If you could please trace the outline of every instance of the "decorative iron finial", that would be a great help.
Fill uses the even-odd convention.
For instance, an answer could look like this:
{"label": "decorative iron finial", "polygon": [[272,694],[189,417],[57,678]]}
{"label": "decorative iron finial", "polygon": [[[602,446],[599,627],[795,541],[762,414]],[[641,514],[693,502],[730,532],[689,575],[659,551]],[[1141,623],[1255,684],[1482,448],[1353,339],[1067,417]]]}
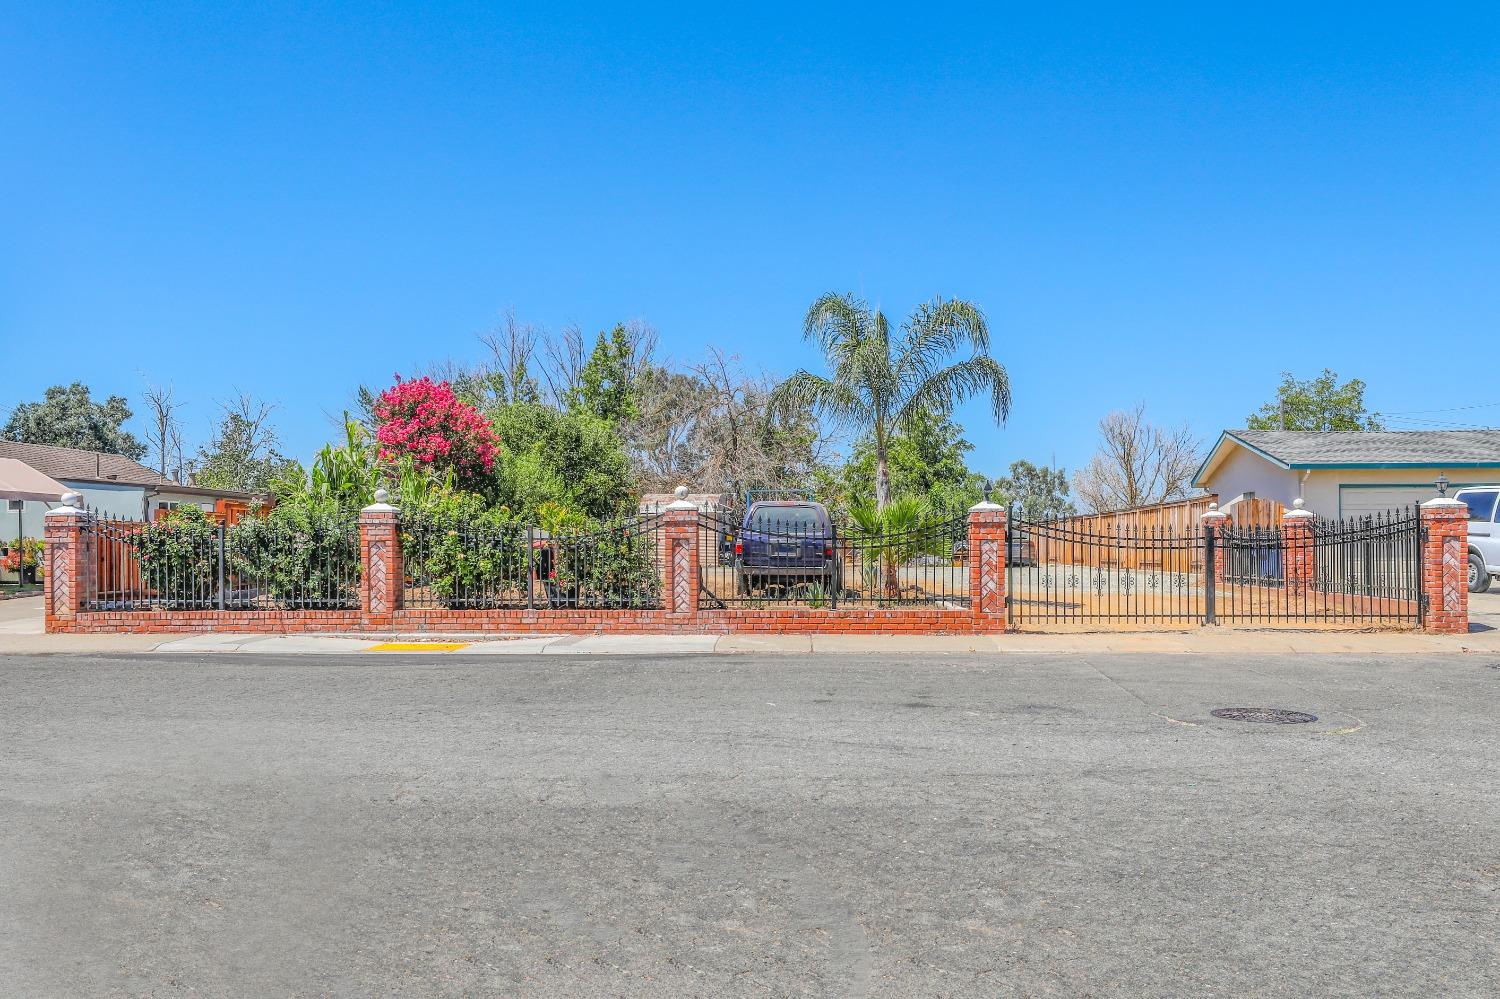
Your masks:
{"label": "decorative iron finial", "polygon": [[992,502],[993,480],[986,476],[983,492],[984,501],[988,504]]}

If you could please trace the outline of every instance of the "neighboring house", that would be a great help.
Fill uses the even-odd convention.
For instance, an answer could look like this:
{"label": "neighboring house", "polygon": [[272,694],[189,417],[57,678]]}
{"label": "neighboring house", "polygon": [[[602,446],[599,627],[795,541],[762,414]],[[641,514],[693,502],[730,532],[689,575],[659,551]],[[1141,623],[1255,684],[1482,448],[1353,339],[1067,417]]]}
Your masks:
{"label": "neighboring house", "polygon": [[[84,506],[102,515],[139,520],[156,518],[158,511],[182,504],[196,505],[213,512],[223,501],[242,505],[252,500],[252,494],[229,490],[216,490],[181,484],[124,456],[77,449],[0,440],[0,458],[16,459],[81,495]],[[56,504],[27,500],[21,512],[20,523],[25,537],[42,537],[45,511]],[[16,513],[0,511],[0,541],[14,540],[17,528]]]}
{"label": "neighboring house", "polygon": [[1436,481],[1441,472],[1454,487],[1500,483],[1500,431],[1476,430],[1432,431],[1325,432],[1232,430],[1223,432],[1195,476],[1193,485],[1218,495],[1221,506],[1245,496],[1290,504],[1300,496],[1314,513],[1331,518],[1344,518],[1406,507],[1437,496]]}

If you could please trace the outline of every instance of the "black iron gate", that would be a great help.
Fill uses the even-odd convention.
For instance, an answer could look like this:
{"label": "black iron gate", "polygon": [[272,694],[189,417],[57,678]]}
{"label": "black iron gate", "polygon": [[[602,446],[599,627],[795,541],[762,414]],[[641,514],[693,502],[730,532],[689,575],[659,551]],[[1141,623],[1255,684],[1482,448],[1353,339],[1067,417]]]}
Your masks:
{"label": "black iron gate", "polygon": [[1224,526],[1208,530],[1199,525],[1134,527],[1107,516],[1046,520],[1008,519],[1007,602],[1010,625],[1021,630],[1138,629],[1216,624],[1263,626],[1407,627],[1422,622],[1420,511],[1413,509],[1342,521],[1312,520],[1305,529]]}

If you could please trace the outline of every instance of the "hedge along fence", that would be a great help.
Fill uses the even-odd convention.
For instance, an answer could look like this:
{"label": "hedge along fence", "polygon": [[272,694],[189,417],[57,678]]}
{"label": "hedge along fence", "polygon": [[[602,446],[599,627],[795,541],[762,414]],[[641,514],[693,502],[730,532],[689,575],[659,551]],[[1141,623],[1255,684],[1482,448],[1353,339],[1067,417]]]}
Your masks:
{"label": "hedge along fence", "polygon": [[249,516],[227,528],[191,506],[153,523],[114,519],[88,519],[80,528],[83,542],[97,552],[94,592],[82,602],[85,610],[343,610],[359,608],[362,572],[358,520],[353,516],[291,509],[281,512],[275,519]]}
{"label": "hedge along fence", "polygon": [[[407,518],[380,502],[355,518],[308,514],[246,519],[228,529],[192,511],[156,524],[96,519],[70,507],[48,514],[49,570],[60,577],[47,588],[47,626],[51,631],[466,631],[560,633],[628,632],[785,633],[837,632],[968,633],[1004,630],[1004,512],[994,507],[969,516],[963,545],[964,596],[926,605],[874,606],[797,605],[700,607],[701,565],[717,563],[715,546],[699,551],[699,513],[690,504],[581,531],[554,524],[550,530],[508,519],[501,513],[454,508]],[[991,564],[981,579],[982,550]]]}
{"label": "hedge along fence", "polygon": [[560,608],[609,609],[661,609],[664,589],[660,558],[662,517],[649,515],[608,524],[592,531],[549,531],[494,515],[480,522],[455,524],[432,518],[414,519],[401,525],[404,606],[468,610]]}

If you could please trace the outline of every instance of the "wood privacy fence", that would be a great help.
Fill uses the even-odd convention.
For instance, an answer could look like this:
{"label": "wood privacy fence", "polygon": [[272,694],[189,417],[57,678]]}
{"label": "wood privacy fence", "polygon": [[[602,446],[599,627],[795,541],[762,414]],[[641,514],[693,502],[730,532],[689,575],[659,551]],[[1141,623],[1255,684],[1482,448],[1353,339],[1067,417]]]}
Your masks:
{"label": "wood privacy fence", "polygon": [[[1078,515],[1053,522],[1053,529],[1027,532],[1022,543],[1026,549],[1012,552],[1010,558],[1042,564],[1072,565],[1097,562],[1091,542],[1109,540],[1119,542],[1107,548],[1107,564],[1122,569],[1159,569],[1170,572],[1192,572],[1201,569],[1201,545],[1174,544],[1201,534],[1201,518],[1219,498],[1209,495],[1106,513]],[[1276,528],[1287,508],[1277,502],[1254,497],[1231,502],[1223,510],[1237,529]]]}

